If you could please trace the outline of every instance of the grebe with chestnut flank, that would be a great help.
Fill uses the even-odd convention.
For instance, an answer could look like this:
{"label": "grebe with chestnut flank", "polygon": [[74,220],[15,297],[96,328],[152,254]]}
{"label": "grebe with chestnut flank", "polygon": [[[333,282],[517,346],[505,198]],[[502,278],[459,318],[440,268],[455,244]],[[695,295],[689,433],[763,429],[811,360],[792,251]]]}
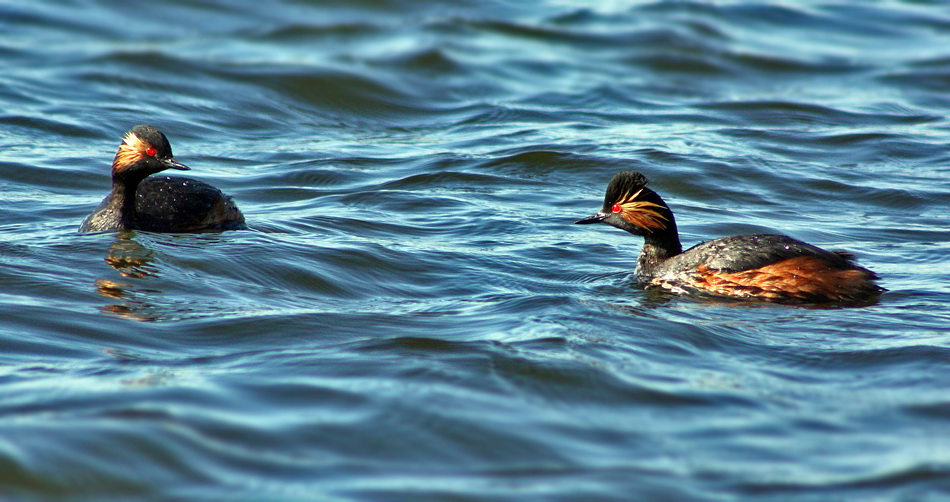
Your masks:
{"label": "grebe with chestnut flank", "polygon": [[828,251],[782,235],[756,234],[720,238],[705,242],[683,251],[672,212],[660,196],[646,186],[648,181],[640,172],[624,171],[614,176],[608,186],[602,210],[594,215],[576,222],[580,224],[605,223],[643,237],[645,242],[635,271],[645,285],[659,287],[678,293],[701,291],[718,296],[759,299],[782,302],[820,303],[824,302],[863,303],[871,301],[885,290],[874,283],[878,276],[871,271],[855,264],[850,252]]}
{"label": "grebe with chestnut flank", "polygon": [[173,158],[171,146],[163,133],[150,125],[137,125],[127,132],[112,163],[112,191],[81,224],[80,232],[101,231],[138,230],[175,233],[248,229],[243,215],[231,198],[209,184],[188,177],[149,176],[167,169],[186,170],[191,169]]}

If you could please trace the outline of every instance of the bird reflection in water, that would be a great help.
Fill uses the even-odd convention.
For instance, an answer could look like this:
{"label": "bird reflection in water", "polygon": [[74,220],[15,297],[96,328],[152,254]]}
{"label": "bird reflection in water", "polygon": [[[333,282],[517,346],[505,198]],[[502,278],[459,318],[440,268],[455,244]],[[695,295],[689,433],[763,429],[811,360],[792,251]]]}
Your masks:
{"label": "bird reflection in water", "polygon": [[[161,316],[156,311],[156,306],[149,300],[155,295],[161,295],[161,291],[134,287],[131,283],[121,282],[108,279],[98,279],[95,283],[97,291],[105,297],[119,301],[119,303],[108,304],[99,309],[103,312],[109,313],[133,320],[147,322],[159,320]],[[154,252],[131,238],[129,232],[120,232],[112,243],[105,261],[124,277],[136,280],[159,276],[158,268],[153,264]]]}

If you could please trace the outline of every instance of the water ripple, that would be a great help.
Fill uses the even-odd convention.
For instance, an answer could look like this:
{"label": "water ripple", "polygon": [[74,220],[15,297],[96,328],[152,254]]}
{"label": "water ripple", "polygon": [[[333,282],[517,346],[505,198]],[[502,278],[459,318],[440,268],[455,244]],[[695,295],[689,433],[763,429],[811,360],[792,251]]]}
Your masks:
{"label": "water ripple", "polygon": [[[945,488],[947,316],[948,106],[950,12],[933,2],[830,3],[584,2],[415,2],[367,0],[336,5],[283,2],[240,5],[182,2],[136,4],[108,1],[51,7],[40,3],[0,6],[0,101],[0,317],[2,324],[0,479],[7,497],[26,500],[125,498],[186,499],[513,500],[924,499]],[[891,290],[877,304],[859,308],[803,308],[680,296],[641,289],[631,275],[643,240],[612,228],[572,224],[601,208],[607,180],[624,168],[641,170],[672,207],[685,245],[740,232],[781,232],[830,249],[849,249]],[[125,130],[137,123],[153,123],[166,133],[190,174],[231,193],[249,219],[251,231],[190,235],[77,233],[77,225],[109,190],[109,164]]]}

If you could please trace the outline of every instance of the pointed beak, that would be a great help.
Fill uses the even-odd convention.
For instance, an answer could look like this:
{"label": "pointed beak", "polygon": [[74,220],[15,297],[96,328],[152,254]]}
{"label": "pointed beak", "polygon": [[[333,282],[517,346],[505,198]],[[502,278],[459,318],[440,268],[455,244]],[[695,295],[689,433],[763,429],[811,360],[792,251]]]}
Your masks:
{"label": "pointed beak", "polygon": [[161,163],[167,168],[179,170],[186,170],[184,171],[190,170],[190,168],[171,157],[165,159],[161,159]]}
{"label": "pointed beak", "polygon": [[599,212],[589,217],[584,218],[575,222],[575,224],[586,224],[599,223],[604,221],[608,216],[608,214],[601,212]]}

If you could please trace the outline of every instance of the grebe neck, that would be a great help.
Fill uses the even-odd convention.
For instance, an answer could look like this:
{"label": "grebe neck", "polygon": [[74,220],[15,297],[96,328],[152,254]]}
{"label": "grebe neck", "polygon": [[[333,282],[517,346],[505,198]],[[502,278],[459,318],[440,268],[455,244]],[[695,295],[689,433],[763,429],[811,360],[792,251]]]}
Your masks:
{"label": "grebe neck", "polygon": [[638,259],[637,273],[640,275],[652,275],[655,270],[664,262],[674,256],[681,254],[683,250],[674,221],[670,218],[669,224],[662,230],[645,235],[645,241],[641,252]]}
{"label": "grebe neck", "polygon": [[142,179],[136,177],[132,179],[113,179],[113,183],[109,205],[119,224],[120,228],[134,228],[136,221],[136,214],[135,205],[137,188]]}

